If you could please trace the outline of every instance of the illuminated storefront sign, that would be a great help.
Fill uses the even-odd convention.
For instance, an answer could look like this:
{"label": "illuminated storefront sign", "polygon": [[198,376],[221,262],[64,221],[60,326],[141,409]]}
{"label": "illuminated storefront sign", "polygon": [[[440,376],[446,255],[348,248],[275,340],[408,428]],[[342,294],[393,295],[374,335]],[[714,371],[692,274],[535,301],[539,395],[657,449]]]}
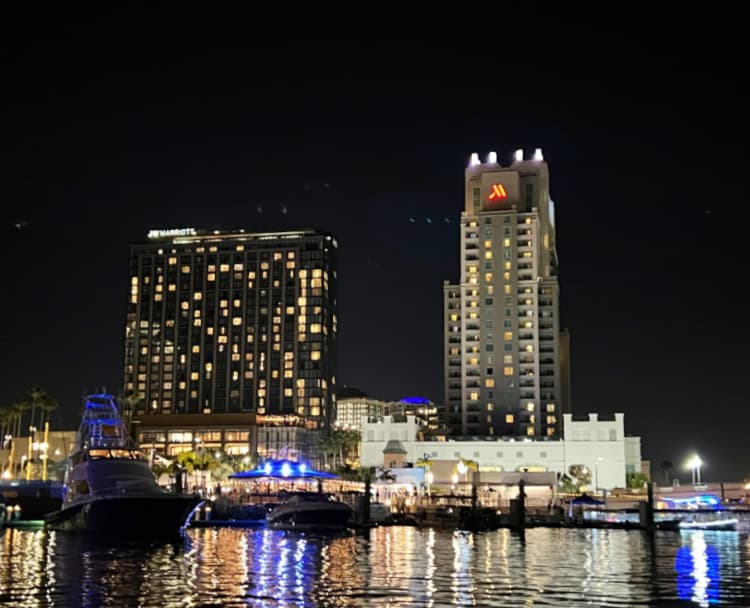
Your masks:
{"label": "illuminated storefront sign", "polygon": [[178,229],[172,229],[150,230],[148,233],[148,238],[161,238],[165,237],[188,236],[196,236],[196,230],[193,228],[180,228]]}
{"label": "illuminated storefront sign", "polygon": [[488,198],[490,201],[506,199],[508,195],[503,185],[501,184],[492,184],[492,190]]}

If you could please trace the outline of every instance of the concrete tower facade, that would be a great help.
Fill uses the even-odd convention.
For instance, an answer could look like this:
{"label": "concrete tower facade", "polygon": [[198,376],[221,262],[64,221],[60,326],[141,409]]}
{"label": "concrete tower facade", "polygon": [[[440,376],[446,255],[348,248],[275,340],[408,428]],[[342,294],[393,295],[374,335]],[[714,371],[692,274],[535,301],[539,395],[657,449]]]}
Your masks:
{"label": "concrete tower facade", "polygon": [[537,149],[530,160],[524,160],[523,151],[517,150],[510,166],[502,166],[493,152],[483,164],[474,153],[465,172],[465,203],[460,222],[460,284],[444,283],[445,404],[440,414],[451,435],[472,436],[510,436],[560,438],[562,429],[562,414],[569,411],[569,337],[560,328],[559,307],[558,261],[555,244],[555,212],[549,189],[549,173],[541,151]]}

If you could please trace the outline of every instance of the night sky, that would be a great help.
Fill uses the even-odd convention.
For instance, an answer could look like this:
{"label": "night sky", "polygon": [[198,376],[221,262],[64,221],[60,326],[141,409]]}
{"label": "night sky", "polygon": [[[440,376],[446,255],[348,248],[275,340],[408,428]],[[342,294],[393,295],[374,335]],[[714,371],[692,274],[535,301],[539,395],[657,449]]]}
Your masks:
{"label": "night sky", "polygon": [[40,22],[36,16],[11,12],[2,24],[2,268],[0,334],[0,405],[9,404],[38,383],[62,404],[53,425],[76,428],[83,393],[99,388],[121,391],[129,243],[144,240],[148,229],[178,227],[267,230],[309,227],[334,232],[340,243],[338,381],[384,400],[419,395],[442,401],[442,282],[458,280],[459,215],[463,204],[463,172],[471,153],[495,150],[506,165],[516,148],[543,148],[556,205],[562,324],[571,331],[573,414],[625,412],[627,434],[640,435],[656,476],[664,458],[680,466],[695,449],[704,460],[703,479],[741,479],[750,472],[745,441],[749,423],[746,233],[749,77],[738,28],[697,14],[692,25],[665,22],[644,33],[634,21],[544,21],[531,13],[459,20],[442,12],[435,23],[383,11],[368,18],[337,14],[253,15],[115,15]]}

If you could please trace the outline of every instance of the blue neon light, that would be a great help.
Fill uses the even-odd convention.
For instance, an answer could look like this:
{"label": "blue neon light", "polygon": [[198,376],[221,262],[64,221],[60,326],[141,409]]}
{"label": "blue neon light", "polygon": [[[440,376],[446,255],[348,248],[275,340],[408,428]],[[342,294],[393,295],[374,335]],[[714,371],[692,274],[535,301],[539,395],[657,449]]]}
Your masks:
{"label": "blue neon light", "polygon": [[318,471],[311,468],[305,463],[301,463],[287,460],[277,460],[275,461],[268,461],[259,466],[255,469],[239,472],[230,476],[231,478],[240,479],[246,479],[267,477],[286,478],[320,478],[331,479],[340,478],[337,475],[323,471]]}
{"label": "blue neon light", "polygon": [[432,405],[431,401],[423,397],[405,397],[398,402],[411,405]]}
{"label": "blue neon light", "polygon": [[697,507],[713,507],[721,510],[721,502],[717,495],[708,495],[697,495],[692,497],[682,498],[663,497],[662,500],[667,503],[675,505],[694,505]]}

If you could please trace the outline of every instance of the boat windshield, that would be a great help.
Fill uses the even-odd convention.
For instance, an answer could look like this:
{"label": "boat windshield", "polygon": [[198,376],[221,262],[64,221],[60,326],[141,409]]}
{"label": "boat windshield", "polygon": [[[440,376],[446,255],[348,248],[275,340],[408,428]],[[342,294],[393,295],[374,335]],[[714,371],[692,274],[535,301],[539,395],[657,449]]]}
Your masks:
{"label": "boat windshield", "polygon": [[116,459],[139,460],[147,460],[146,456],[141,452],[136,450],[118,449],[90,449],[88,452],[88,458],[92,460],[107,459]]}

